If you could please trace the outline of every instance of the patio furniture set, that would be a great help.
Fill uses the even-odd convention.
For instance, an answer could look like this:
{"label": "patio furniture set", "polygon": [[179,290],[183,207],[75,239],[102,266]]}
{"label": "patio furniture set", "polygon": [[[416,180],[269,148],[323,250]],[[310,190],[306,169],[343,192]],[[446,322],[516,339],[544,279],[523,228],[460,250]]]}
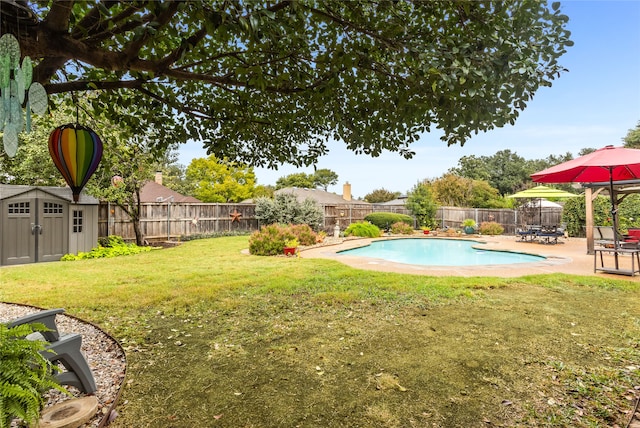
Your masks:
{"label": "patio furniture set", "polygon": [[559,243],[558,238],[565,237],[566,224],[560,226],[552,225],[532,225],[517,230],[517,234],[521,241],[530,242],[536,242],[544,244],[555,244]]}

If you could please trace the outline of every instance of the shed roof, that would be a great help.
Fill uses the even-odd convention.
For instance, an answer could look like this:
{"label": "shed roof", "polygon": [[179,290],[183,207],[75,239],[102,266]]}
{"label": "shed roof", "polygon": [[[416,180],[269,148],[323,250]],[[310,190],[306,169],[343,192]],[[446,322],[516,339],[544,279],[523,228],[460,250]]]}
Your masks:
{"label": "shed roof", "polygon": [[[27,193],[34,190],[39,190],[58,198],[73,202],[73,195],[70,187],[37,186],[0,184],[0,200],[6,199]],[[99,200],[83,192],[82,192],[77,203],[81,205],[91,205],[98,204]]]}

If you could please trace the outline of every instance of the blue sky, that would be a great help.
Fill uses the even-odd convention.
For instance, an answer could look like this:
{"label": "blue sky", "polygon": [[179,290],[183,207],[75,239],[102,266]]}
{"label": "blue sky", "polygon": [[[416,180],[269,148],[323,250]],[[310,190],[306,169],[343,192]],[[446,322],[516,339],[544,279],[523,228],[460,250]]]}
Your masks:
{"label": "blue sky", "polygon": [[[463,146],[449,146],[439,140],[440,133],[425,134],[412,147],[416,154],[412,159],[406,160],[396,153],[386,153],[377,158],[355,155],[338,142],[329,145],[330,153],[319,160],[316,168],[329,168],[339,175],[339,183],[328,190],[341,195],[343,182],[351,183],[353,197],[363,197],[373,190],[381,188],[405,193],[422,179],[439,177],[466,155],[490,156],[501,150],[508,149],[527,159],[537,159],[572,152],[576,157],[579,150],[586,147],[599,148],[609,144],[622,145],[622,139],[640,120],[640,1],[562,1],[562,10],[570,19],[568,26],[575,44],[559,61],[569,71],[556,80],[551,88],[541,88],[514,125],[475,136]],[[297,168],[285,165],[277,170],[255,168],[258,184],[274,184],[278,178],[296,172],[313,173],[313,168]],[[181,146],[179,153],[180,164],[188,165],[193,157],[206,157],[206,153],[196,141]]]}

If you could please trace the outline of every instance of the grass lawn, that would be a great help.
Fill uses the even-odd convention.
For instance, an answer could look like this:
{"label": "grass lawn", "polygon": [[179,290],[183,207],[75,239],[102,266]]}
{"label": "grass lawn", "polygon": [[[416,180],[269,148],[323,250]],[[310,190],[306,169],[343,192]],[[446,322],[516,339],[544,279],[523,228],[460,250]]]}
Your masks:
{"label": "grass lawn", "polygon": [[174,248],[118,258],[7,267],[0,269],[0,301],[66,308],[68,313],[96,323],[121,341],[128,354],[127,380],[113,427],[465,427],[515,426],[584,427],[626,426],[640,390],[640,286],[637,282],[593,276],[545,275],[516,278],[472,277],[433,277],[362,271],[329,260],[246,256],[239,251],[248,247],[247,237],[229,237],[188,242]]}

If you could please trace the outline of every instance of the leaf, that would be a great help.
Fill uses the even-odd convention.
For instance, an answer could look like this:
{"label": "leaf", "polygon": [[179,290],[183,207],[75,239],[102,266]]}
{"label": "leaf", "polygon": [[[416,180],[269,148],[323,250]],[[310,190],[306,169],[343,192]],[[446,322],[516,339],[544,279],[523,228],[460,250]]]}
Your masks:
{"label": "leaf", "polygon": [[10,76],[9,56],[6,54],[0,54],[0,88],[9,88]]}
{"label": "leaf", "polygon": [[25,110],[26,116],[26,120],[25,131],[28,133],[30,133],[32,129],[31,126],[31,112],[29,100],[27,100],[26,108]]}
{"label": "leaf", "polygon": [[14,74],[16,83],[16,95],[21,105],[24,101],[25,97],[25,77],[22,69],[18,67],[14,70]]}
{"label": "leaf", "polygon": [[25,88],[28,90],[32,82],[33,72],[33,66],[31,58],[29,56],[25,56],[25,57],[22,62],[22,66],[21,68],[24,76],[24,80]]}
{"label": "leaf", "polygon": [[3,138],[4,150],[8,157],[12,158],[16,155],[18,147],[18,132],[15,126],[9,123],[4,130]]}
{"label": "leaf", "polygon": [[18,67],[21,54],[20,51],[20,47],[17,39],[12,34],[6,33],[0,39],[0,55],[8,55],[9,61],[9,68],[12,69]]}
{"label": "leaf", "polygon": [[22,113],[22,109],[17,97],[12,96],[10,99],[10,123],[14,124],[18,133],[22,131],[24,124]]}
{"label": "leaf", "polygon": [[48,99],[46,91],[44,87],[38,82],[34,82],[29,89],[29,100],[31,107],[31,111],[36,114],[40,115],[44,115],[47,111]]}

